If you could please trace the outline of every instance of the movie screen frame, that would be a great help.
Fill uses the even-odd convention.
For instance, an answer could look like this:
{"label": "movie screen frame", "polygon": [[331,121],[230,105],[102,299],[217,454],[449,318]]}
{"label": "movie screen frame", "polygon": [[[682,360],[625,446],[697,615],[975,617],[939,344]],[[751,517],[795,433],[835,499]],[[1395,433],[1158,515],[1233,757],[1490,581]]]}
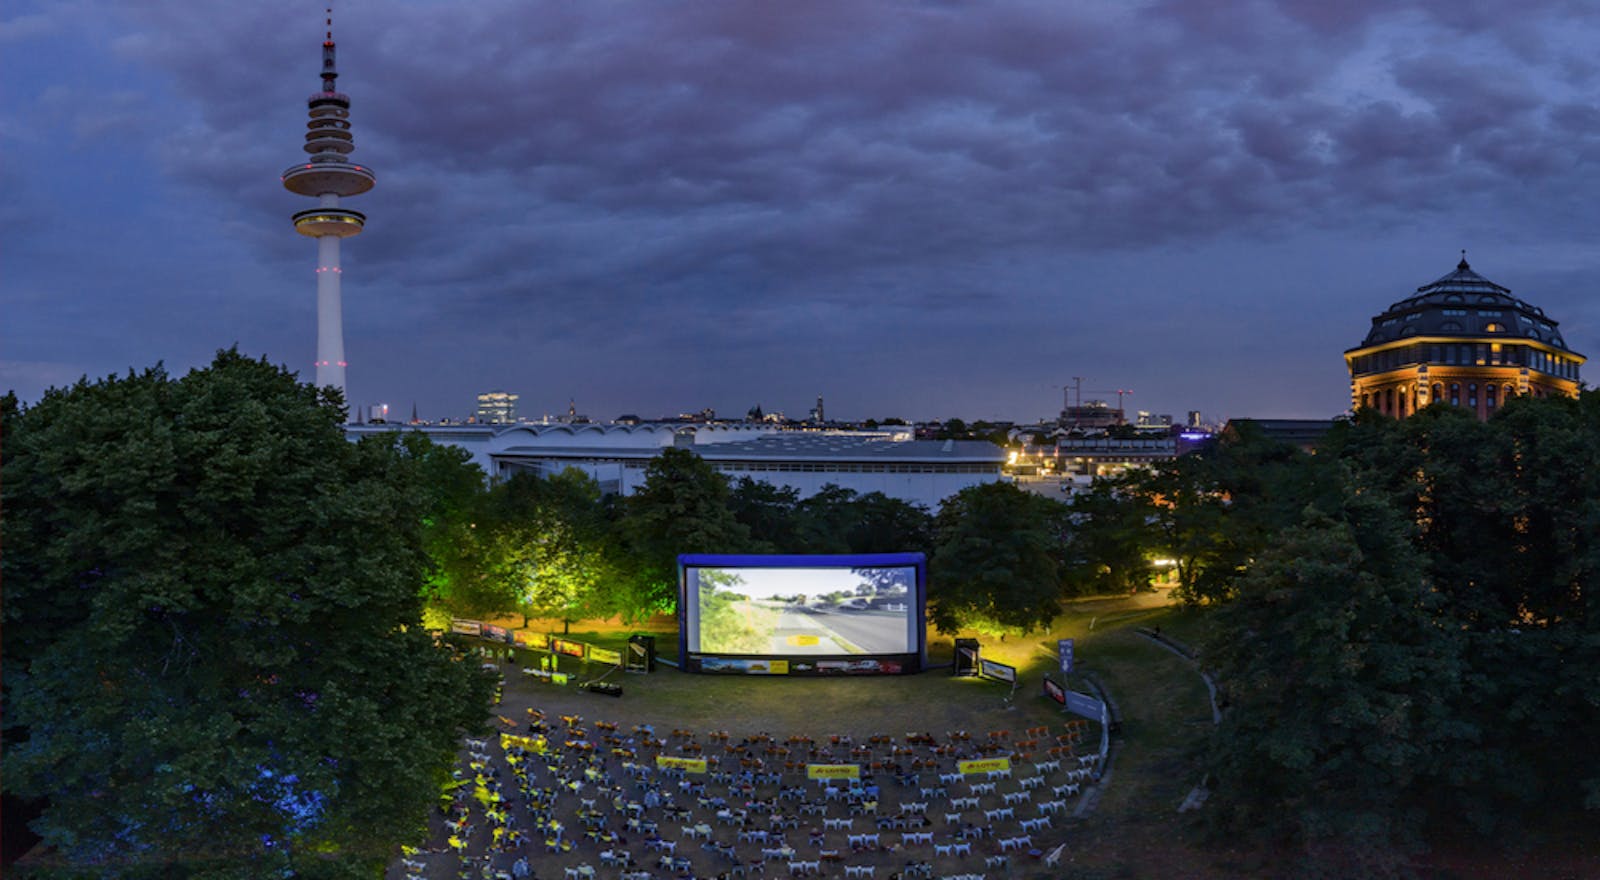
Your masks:
{"label": "movie screen frame", "polygon": [[[872,675],[916,673],[926,665],[926,557],[920,553],[809,555],[685,554],[678,557],[679,658],[685,672],[780,675]],[[706,611],[701,602],[702,577],[711,572],[743,574],[751,579],[737,584],[748,591],[720,610],[742,630],[735,634],[706,640]]]}

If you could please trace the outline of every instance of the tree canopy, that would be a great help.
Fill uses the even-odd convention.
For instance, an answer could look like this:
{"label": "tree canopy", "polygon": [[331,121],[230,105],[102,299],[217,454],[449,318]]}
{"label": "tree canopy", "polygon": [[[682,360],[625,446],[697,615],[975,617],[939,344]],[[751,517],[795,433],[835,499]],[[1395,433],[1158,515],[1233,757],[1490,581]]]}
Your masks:
{"label": "tree canopy", "polygon": [[676,556],[685,553],[744,552],[750,548],[750,529],[736,518],[730,506],[731,492],[727,478],[689,449],[667,448],[648,464],[644,484],[624,502],[620,528],[632,571],[627,585],[630,595],[621,601],[628,614],[635,616],[669,610],[675,606],[677,590]]}
{"label": "tree canopy", "polygon": [[1404,852],[1437,828],[1465,825],[1484,834],[1539,827],[1550,814],[1600,809],[1600,760],[1588,746],[1600,734],[1600,485],[1600,396],[1587,392],[1579,398],[1514,398],[1486,423],[1447,405],[1434,405],[1402,421],[1366,413],[1335,427],[1313,456],[1222,446],[1207,466],[1207,483],[1227,501],[1211,535],[1227,570],[1208,587],[1198,578],[1189,599],[1215,605],[1212,635],[1203,653],[1230,702],[1224,722],[1209,745],[1209,765],[1217,781],[1212,816],[1227,830],[1266,832],[1297,841],[1336,871],[1362,873],[1403,862]]}
{"label": "tree canopy", "polygon": [[210,366],[174,381],[161,368],[50,391],[35,406],[4,411],[6,454],[4,657],[5,783],[11,793],[47,800],[33,827],[52,851],[51,863],[96,876],[261,876],[289,871],[305,876],[373,876],[402,843],[418,840],[464,731],[480,729],[487,717],[491,684],[472,666],[458,661],[419,626],[426,572],[424,521],[440,500],[423,487],[431,453],[420,440],[345,441],[342,402],[276,367],[224,350]]}
{"label": "tree canopy", "polygon": [[936,549],[930,564],[929,618],[940,631],[949,632],[964,628],[1001,631],[1013,628],[1029,631],[1046,626],[1061,612],[1060,553],[1067,512],[1063,504],[1005,483],[986,483],[966,488],[945,500],[936,519]]}

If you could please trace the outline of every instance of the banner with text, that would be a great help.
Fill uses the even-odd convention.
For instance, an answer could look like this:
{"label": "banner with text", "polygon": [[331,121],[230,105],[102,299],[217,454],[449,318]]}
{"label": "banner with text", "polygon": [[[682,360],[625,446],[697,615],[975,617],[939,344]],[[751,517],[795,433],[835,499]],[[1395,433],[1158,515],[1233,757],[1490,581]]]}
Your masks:
{"label": "banner with text", "polygon": [[691,758],[668,756],[656,756],[656,766],[661,769],[679,769],[689,773],[703,774],[707,772],[707,760],[703,758]]}
{"label": "banner with text", "polygon": [[545,651],[549,650],[550,635],[544,633],[540,633],[524,630],[518,630],[513,633],[515,644],[534,649]]}
{"label": "banner with text", "polygon": [[958,762],[958,771],[964,775],[993,772],[1008,771],[1012,769],[1010,759],[1005,757],[997,758],[963,760]]}
{"label": "banner with text", "polygon": [[454,633],[477,636],[481,634],[482,627],[482,623],[478,621],[468,620],[453,620],[451,626],[451,631]]}
{"label": "banner with text", "polygon": [[859,764],[807,764],[807,778],[812,780],[839,779],[859,779],[861,774]]}
{"label": "banner with text", "polygon": [[981,677],[1014,684],[1016,680],[1016,669],[1011,666],[986,659],[979,659],[979,673]]}
{"label": "banner with text", "polygon": [[539,736],[527,736],[502,733],[500,739],[502,749],[509,749],[513,747],[519,747],[536,754],[544,754],[547,748],[547,741],[545,737]]}
{"label": "banner with text", "polygon": [[588,651],[588,659],[593,662],[597,663],[615,665],[620,665],[622,661],[622,657],[621,652],[590,645]]}
{"label": "banner with text", "polygon": [[1104,723],[1106,712],[1104,703],[1091,695],[1068,691],[1065,694],[1065,706],[1067,710],[1075,714],[1091,720]]}
{"label": "banner with text", "polygon": [[585,657],[587,647],[585,643],[553,637],[550,641],[551,650],[556,653],[581,659]]}

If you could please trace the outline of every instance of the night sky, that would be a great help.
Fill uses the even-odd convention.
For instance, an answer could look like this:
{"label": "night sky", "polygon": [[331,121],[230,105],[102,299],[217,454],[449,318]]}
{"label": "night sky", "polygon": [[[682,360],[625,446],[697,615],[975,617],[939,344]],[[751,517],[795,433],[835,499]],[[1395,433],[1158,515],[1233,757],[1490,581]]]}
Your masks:
{"label": "night sky", "polygon": [[[1600,20],[1589,3],[1369,0],[971,3],[338,1],[339,89],[351,96],[357,162],[377,170],[378,188],[343,204],[368,215],[367,232],[344,243],[344,307],[351,401],[434,418],[467,416],[479,390],[516,390],[529,417],[577,408],[595,419],[701,410],[736,416],[755,404],[800,418],[822,393],[830,416],[1033,420],[1057,412],[1074,375],[1087,392],[1129,388],[1128,409],[1213,417],[1331,417],[1349,405],[1342,351],[1361,342],[1373,314],[1455,267],[1464,247],[1475,270],[1555,317],[1576,351],[1600,354],[1600,109]],[[0,26],[0,386],[35,401],[46,387],[162,362],[179,374],[231,344],[311,376],[315,339],[315,243],[294,233],[289,216],[315,203],[283,190],[277,175],[301,160],[307,96],[318,89],[323,3],[12,0]]]}

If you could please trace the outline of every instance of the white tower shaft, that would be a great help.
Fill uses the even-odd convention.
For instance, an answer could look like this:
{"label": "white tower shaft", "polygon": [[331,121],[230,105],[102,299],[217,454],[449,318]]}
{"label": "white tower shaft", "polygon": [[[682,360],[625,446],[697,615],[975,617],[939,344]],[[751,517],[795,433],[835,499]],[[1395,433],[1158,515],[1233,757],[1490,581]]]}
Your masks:
{"label": "white tower shaft", "polygon": [[[334,386],[344,394],[346,365],[342,324],[341,259],[340,235],[323,235],[318,238],[317,296],[317,334],[316,385],[320,387]],[[337,195],[330,198],[336,206]]]}

